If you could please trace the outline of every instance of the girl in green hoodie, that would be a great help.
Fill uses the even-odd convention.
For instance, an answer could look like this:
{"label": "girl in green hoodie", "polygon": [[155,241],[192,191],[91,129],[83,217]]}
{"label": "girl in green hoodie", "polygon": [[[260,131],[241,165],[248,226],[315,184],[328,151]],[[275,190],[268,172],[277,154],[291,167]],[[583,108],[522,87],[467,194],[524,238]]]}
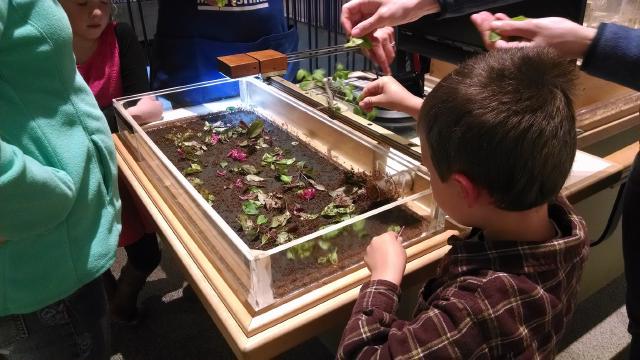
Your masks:
{"label": "girl in green hoodie", "polygon": [[76,69],[72,46],[72,34],[67,17],[56,0],[2,0],[0,4],[0,177],[0,305],[0,357],[22,356],[41,359],[54,358],[104,358],[108,357],[106,302],[100,275],[111,266],[120,229],[120,202],[117,189],[115,151],[107,124],[91,92]]}

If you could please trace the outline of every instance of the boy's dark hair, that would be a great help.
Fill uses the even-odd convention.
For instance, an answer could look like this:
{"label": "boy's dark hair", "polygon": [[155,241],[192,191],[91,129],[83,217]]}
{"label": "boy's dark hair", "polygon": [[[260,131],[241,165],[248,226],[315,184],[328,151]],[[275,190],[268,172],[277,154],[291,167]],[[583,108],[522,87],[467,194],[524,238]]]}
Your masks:
{"label": "boy's dark hair", "polygon": [[577,75],[575,65],[563,59],[550,49],[540,48],[519,48],[493,51],[478,56],[462,64],[435,87],[425,100],[420,113],[418,131],[422,141],[426,141],[431,154],[432,163],[441,180],[446,181],[455,172],[466,176],[476,185],[486,190],[499,208],[511,211],[526,210],[546,203],[559,193],[570,171],[576,152],[575,114],[571,99],[571,92]]}

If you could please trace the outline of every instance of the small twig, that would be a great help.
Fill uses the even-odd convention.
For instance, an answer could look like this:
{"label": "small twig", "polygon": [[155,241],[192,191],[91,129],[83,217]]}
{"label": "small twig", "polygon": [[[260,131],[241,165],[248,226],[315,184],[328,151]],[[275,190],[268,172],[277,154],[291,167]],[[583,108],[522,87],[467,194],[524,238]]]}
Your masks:
{"label": "small twig", "polygon": [[406,226],[402,226],[400,230],[397,234],[397,238],[400,238],[401,235],[405,227]]}

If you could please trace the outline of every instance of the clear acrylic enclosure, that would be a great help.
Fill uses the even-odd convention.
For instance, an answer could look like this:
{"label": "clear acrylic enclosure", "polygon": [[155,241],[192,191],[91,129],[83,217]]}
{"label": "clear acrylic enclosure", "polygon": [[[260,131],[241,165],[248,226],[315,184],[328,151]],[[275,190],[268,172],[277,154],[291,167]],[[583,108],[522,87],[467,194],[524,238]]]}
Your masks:
{"label": "clear acrylic enclosure", "polygon": [[[444,218],[432,198],[428,171],[417,162],[350,129],[332,118],[256,78],[245,78],[234,80],[221,80],[114,100],[121,138],[174,216],[186,230],[250,313],[255,314],[277,306],[362,268],[364,251],[371,237],[390,230],[401,231],[405,248],[430,237],[444,229]],[[158,99],[163,103],[162,118],[140,126],[129,113],[141,100]]]}

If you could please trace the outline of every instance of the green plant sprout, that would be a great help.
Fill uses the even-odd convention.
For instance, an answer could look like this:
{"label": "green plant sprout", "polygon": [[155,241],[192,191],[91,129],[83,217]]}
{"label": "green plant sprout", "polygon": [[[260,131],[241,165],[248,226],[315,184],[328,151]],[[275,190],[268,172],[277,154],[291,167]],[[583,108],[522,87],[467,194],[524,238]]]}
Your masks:
{"label": "green plant sprout", "polygon": [[[502,39],[502,36],[496,32],[492,31],[489,34],[489,41],[492,42],[496,42],[501,39]],[[517,16],[510,19],[512,20],[515,21],[523,21],[528,20],[528,18],[524,16],[520,15],[521,16]]]}
{"label": "green plant sprout", "polygon": [[351,37],[347,43],[343,46],[350,48],[351,47],[359,47],[363,49],[367,49],[367,50],[372,48],[372,44],[370,40],[367,38],[363,38]]}

